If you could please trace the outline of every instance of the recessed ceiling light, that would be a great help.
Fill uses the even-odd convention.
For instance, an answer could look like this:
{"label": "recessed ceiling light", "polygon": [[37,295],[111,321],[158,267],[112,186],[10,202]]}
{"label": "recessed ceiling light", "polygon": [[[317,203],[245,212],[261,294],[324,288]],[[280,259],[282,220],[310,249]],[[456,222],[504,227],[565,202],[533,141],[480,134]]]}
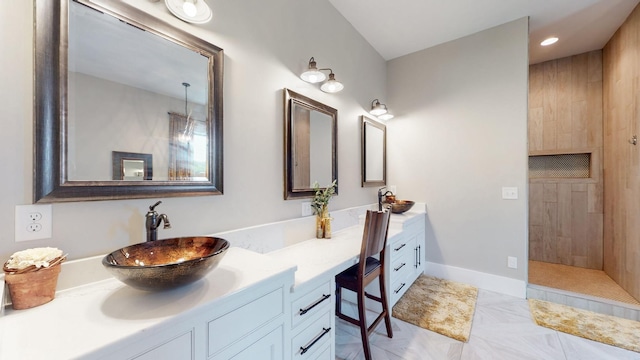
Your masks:
{"label": "recessed ceiling light", "polygon": [[546,46],[551,45],[555,43],[559,40],[557,37],[549,37],[540,43],[541,46]]}

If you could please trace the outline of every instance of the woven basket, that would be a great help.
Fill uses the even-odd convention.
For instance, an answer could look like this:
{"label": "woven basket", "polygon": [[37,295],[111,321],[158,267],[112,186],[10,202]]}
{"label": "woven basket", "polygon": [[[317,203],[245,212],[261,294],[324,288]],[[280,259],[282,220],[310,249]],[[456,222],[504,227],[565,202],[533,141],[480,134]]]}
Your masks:
{"label": "woven basket", "polygon": [[61,270],[61,265],[59,261],[57,264],[46,268],[42,268],[32,271],[17,273],[13,273],[5,272],[5,281],[8,285],[9,291],[12,301],[12,305],[13,309],[20,310],[35,307],[54,300],[58,277]]}

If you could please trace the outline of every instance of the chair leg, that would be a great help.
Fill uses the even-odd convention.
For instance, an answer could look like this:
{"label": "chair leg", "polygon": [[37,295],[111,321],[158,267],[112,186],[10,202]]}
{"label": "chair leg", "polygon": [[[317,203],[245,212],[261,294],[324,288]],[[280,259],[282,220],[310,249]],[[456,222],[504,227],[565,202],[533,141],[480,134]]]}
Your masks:
{"label": "chair leg", "polygon": [[363,346],[365,358],[367,360],[372,360],[368,336],[368,331],[366,318],[365,297],[364,291],[360,291],[357,295],[358,304],[359,322],[361,335]]}
{"label": "chair leg", "polygon": [[385,324],[387,332],[388,337],[391,338],[393,337],[390,315],[391,311],[388,306],[386,292],[384,272],[379,277],[379,285],[381,296],[381,300],[383,311],[385,314]]}

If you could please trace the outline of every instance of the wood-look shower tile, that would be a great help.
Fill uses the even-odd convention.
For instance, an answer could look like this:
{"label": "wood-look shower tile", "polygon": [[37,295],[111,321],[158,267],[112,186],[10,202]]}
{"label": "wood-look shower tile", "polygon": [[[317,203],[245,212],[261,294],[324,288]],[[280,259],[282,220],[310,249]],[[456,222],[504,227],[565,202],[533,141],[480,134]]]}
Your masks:
{"label": "wood-look shower tile", "polygon": [[603,84],[601,80],[597,82],[590,82],[588,85],[587,116],[587,127],[588,131],[587,138],[587,146],[593,148],[603,146],[603,103],[602,99],[603,93]]}
{"label": "wood-look shower tile", "polygon": [[575,257],[578,256],[587,256],[587,248],[586,244],[587,236],[587,193],[581,191],[579,192],[572,192],[571,200],[572,216],[572,226],[571,235],[574,240],[572,243],[571,255]]}
{"label": "wood-look shower tile", "polygon": [[587,100],[588,67],[588,54],[580,54],[571,57],[572,63],[572,99],[575,101],[581,101]]}
{"label": "wood-look shower tile", "polygon": [[543,201],[543,183],[530,183],[529,188],[529,225],[542,225],[543,223],[544,204]]}
{"label": "wood-look shower tile", "polygon": [[544,183],[543,186],[543,200],[545,203],[552,202],[554,203],[557,202],[557,184],[553,183]]}
{"label": "wood-look shower tile", "polygon": [[556,262],[557,260],[556,236],[557,230],[557,208],[556,203],[545,203],[545,207],[543,227],[543,261]]}
{"label": "wood-look shower tile", "polygon": [[558,224],[557,235],[566,239],[570,239],[572,236],[572,185],[569,183],[561,183],[557,184]]}
{"label": "wood-look shower tile", "polygon": [[543,150],[543,107],[538,107],[529,109],[528,131],[529,137],[529,151],[534,151]]}

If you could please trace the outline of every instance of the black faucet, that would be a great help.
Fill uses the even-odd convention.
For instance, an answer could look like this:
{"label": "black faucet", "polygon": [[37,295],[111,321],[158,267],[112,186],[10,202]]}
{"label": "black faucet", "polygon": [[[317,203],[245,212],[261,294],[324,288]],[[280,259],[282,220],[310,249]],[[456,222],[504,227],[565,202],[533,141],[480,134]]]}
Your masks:
{"label": "black faucet", "polygon": [[148,211],[146,215],[146,228],[147,236],[146,241],[157,241],[157,230],[161,222],[164,222],[164,229],[172,228],[168,218],[166,214],[159,214],[155,211],[155,207],[162,203],[159,201],[154,204],[150,206]]}
{"label": "black faucet", "polygon": [[387,191],[383,193],[382,194],[382,190],[386,189],[386,187],[381,187],[383,188],[378,189],[377,195],[378,199],[378,211],[382,211],[382,197],[383,197],[389,194],[393,195],[394,194],[390,191]]}

